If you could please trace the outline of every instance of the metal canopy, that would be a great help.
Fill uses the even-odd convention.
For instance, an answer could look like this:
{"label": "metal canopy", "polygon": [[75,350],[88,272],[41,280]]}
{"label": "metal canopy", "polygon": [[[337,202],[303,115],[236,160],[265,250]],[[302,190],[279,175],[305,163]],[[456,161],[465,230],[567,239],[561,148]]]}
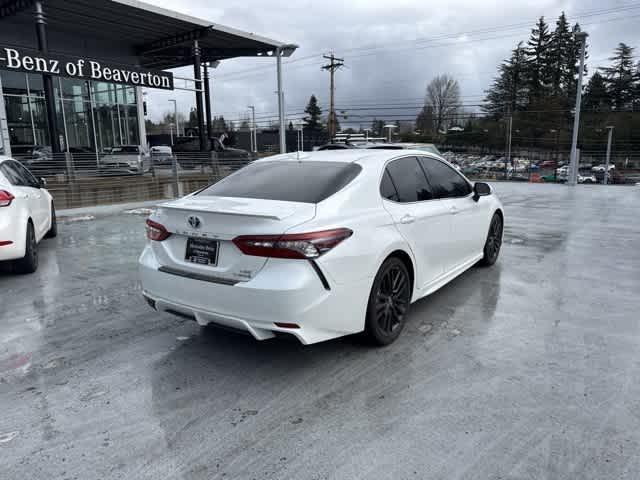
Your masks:
{"label": "metal canopy", "polygon": [[[275,55],[275,49],[280,48],[283,56],[290,56],[297,47],[274,40],[220,25],[134,0],[46,0],[45,13],[49,28],[81,36],[100,37],[129,45],[143,67],[161,69],[167,69],[193,64],[193,41],[198,40],[204,62],[243,56]],[[0,20],[8,21],[5,17],[16,16],[31,20],[34,1],[27,0],[0,0]]]}

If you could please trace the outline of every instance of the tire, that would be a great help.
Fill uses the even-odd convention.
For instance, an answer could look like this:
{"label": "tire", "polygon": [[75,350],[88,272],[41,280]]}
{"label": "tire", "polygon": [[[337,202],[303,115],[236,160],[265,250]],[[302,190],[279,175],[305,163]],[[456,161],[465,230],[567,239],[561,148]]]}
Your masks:
{"label": "tire", "polygon": [[480,261],[480,264],[484,266],[490,266],[496,263],[501,249],[503,230],[503,219],[498,213],[494,213],[489,228],[483,252],[484,253],[483,257]]}
{"label": "tire", "polygon": [[34,229],[32,222],[29,220],[27,227],[26,238],[25,256],[21,259],[15,260],[13,266],[15,272],[21,274],[27,274],[35,272],[38,266],[38,255]]}
{"label": "tire", "polygon": [[55,238],[57,235],[57,221],[55,209],[55,208],[52,202],[51,207],[51,226],[49,230],[44,237],[49,238]]}
{"label": "tire", "polygon": [[398,257],[390,257],[381,266],[374,280],[368,303],[365,322],[365,335],[369,342],[381,346],[391,344],[398,338],[404,328],[406,315],[411,298],[411,277],[404,263]]}

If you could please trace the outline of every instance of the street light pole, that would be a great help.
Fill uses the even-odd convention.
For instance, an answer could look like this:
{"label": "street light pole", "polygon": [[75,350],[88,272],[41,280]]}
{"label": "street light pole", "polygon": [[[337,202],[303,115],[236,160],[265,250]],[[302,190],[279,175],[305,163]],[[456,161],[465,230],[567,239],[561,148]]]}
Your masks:
{"label": "street light pole", "polygon": [[177,102],[175,99],[171,99],[167,101],[174,103],[174,118],[176,129],[176,138],[177,136],[178,138],[180,129],[179,128],[178,112],[177,107]]}
{"label": "street light pole", "polygon": [[608,134],[607,147],[606,154],[605,169],[603,182],[604,186],[608,184],[609,170],[610,160],[612,137],[614,126],[607,126]]}
{"label": "street light pole", "polygon": [[284,103],[282,87],[282,47],[276,47],[277,75],[278,108],[279,118],[279,133],[280,153],[286,153],[286,139],[284,111]]}
{"label": "street light pole", "polygon": [[257,152],[257,132],[255,118],[255,106],[251,105],[247,107],[252,110],[252,127],[250,131],[251,142],[252,148],[252,152],[255,153]]}
{"label": "street light pole", "polygon": [[582,81],[584,70],[586,43],[586,39],[589,35],[585,32],[577,32],[574,37],[581,43],[580,58],[580,64],[578,74],[578,80],[576,96],[574,122],[573,129],[570,162],[568,185],[575,186],[577,182],[578,165],[577,152],[577,143],[580,119],[580,113],[582,93]]}

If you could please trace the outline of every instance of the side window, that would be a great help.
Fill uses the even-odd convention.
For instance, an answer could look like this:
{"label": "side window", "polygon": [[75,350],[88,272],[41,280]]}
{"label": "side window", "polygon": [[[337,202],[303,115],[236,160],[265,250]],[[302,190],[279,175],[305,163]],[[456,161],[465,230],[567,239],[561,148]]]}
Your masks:
{"label": "side window", "polygon": [[14,161],[13,162],[9,162],[16,171],[19,176],[22,180],[24,186],[36,188],[40,188],[40,184],[32,174],[22,165],[18,162]]}
{"label": "side window", "polygon": [[452,168],[440,161],[432,158],[425,157],[421,157],[420,162],[426,173],[430,184],[432,185],[436,198],[451,198],[468,196],[471,192],[471,187],[467,181],[457,172]]}
{"label": "side window", "polygon": [[3,173],[7,178],[12,185],[17,186],[28,186],[25,181],[16,169],[15,166],[15,162],[11,161],[4,161],[0,167]]}
{"label": "side window", "polygon": [[380,189],[380,192],[383,198],[397,202],[399,201],[398,193],[389,174],[386,168],[382,178]]}
{"label": "side window", "polygon": [[402,203],[413,202],[434,199],[433,193],[423,170],[418,162],[416,157],[405,157],[390,162],[387,166],[387,171],[397,191],[398,201]]}

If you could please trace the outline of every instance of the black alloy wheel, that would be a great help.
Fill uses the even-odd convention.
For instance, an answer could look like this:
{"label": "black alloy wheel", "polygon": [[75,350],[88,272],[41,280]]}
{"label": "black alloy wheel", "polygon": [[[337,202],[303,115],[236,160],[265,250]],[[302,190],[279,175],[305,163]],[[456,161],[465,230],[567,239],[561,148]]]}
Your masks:
{"label": "black alloy wheel", "polygon": [[27,274],[35,272],[38,266],[38,257],[37,246],[33,224],[29,221],[27,227],[26,240],[25,255],[23,258],[14,261],[14,272],[22,274]]}
{"label": "black alloy wheel", "polygon": [[408,309],[411,298],[411,278],[405,265],[399,258],[391,257],[384,262],[377,275],[373,285],[368,304],[365,331],[370,340],[379,345],[387,345],[396,340],[404,327],[405,321],[405,315]]}
{"label": "black alloy wheel", "polygon": [[501,216],[497,213],[495,213],[491,221],[484,249],[484,255],[481,261],[482,264],[488,266],[495,264],[498,258],[502,244],[503,230],[503,221]]}

